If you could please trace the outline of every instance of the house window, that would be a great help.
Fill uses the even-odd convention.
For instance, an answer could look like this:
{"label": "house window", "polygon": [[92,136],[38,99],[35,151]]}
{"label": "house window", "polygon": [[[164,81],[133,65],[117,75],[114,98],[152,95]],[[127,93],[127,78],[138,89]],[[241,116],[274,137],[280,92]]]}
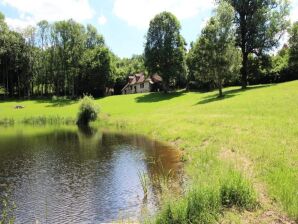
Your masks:
{"label": "house window", "polygon": [[134,87],[130,86],[130,90],[134,89],[132,88]]}
{"label": "house window", "polygon": [[144,83],[141,83],[140,86],[140,88],[144,88]]}

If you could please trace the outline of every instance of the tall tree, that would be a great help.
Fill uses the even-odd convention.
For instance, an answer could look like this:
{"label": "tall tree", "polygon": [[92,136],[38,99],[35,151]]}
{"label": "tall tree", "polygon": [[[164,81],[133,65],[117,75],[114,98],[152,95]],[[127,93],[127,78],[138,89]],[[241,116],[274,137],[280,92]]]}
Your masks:
{"label": "tall tree", "polygon": [[45,95],[52,94],[70,96],[74,97],[86,93],[90,93],[95,96],[103,96],[110,77],[111,64],[110,59],[111,54],[110,50],[106,47],[103,36],[98,33],[95,27],[88,25],[87,28],[73,20],[55,22],[54,24],[50,24],[46,21],[39,22],[36,27],[28,27],[18,32],[9,30],[5,22],[3,14],[0,13],[0,82],[1,92],[7,92],[10,96]]}
{"label": "tall tree", "polygon": [[155,16],[155,17],[150,23],[149,29],[147,33],[145,48],[145,64],[150,74],[151,73],[159,73],[163,79],[165,92],[167,92],[171,81],[175,81],[176,82],[180,80],[182,75],[183,78],[186,74],[185,45],[185,41],[180,32],[181,26],[179,22],[176,17],[172,14],[168,12],[163,12]]}
{"label": "tall tree", "polygon": [[79,91],[80,95],[87,93],[97,97],[105,95],[105,89],[109,80],[111,72],[111,55],[108,48],[105,46],[104,37],[97,32],[96,28],[89,24],[87,27],[86,39],[84,48],[84,52],[80,60],[81,72],[79,76],[79,84],[80,82]]}
{"label": "tall tree", "polygon": [[5,60],[5,56],[7,52],[6,46],[8,33],[8,28],[6,23],[5,22],[5,17],[0,11],[0,34],[1,32],[0,39],[0,66],[1,70],[0,77],[0,87],[2,90],[2,92],[7,93],[7,90],[4,88],[7,87],[6,82],[5,83],[7,77],[5,77],[5,65],[4,67]]}
{"label": "tall tree", "polygon": [[76,91],[75,79],[76,79],[80,71],[78,70],[80,58],[82,56],[84,48],[85,34],[84,36],[85,31],[84,27],[72,20],[67,21],[60,21],[55,23],[53,29],[53,35],[55,50],[58,54],[56,55],[60,61],[60,67],[57,71],[57,86],[58,92],[62,92],[66,95],[70,95],[74,96]]}
{"label": "tall tree", "polygon": [[51,27],[47,20],[41,20],[37,25],[37,46],[39,51],[36,55],[36,57],[35,61],[38,67],[34,78],[35,84],[37,85],[38,89],[38,91],[40,86],[41,87],[41,91],[39,91],[42,94],[48,95],[50,80],[49,65],[48,50],[50,43],[50,29]]}
{"label": "tall tree", "polygon": [[295,22],[292,26],[292,27],[290,31],[289,48],[289,66],[291,70],[291,72],[295,78],[298,78],[298,22]]}
{"label": "tall tree", "polygon": [[234,21],[237,29],[236,36],[236,43],[241,48],[242,56],[242,66],[241,70],[242,80],[242,88],[246,88],[247,84],[248,68],[248,57],[250,53],[259,56],[277,46],[282,35],[287,28],[289,24],[287,17],[289,14],[289,4],[288,0],[224,0],[229,2],[233,7],[235,11],[235,17]]}
{"label": "tall tree", "polygon": [[234,10],[227,2],[221,2],[216,11],[216,15],[210,19],[198,40],[193,47],[192,53],[193,57],[193,68],[195,76],[200,80],[207,82],[213,81],[219,90],[219,96],[222,97],[223,95],[222,89],[225,82],[229,81],[239,74],[240,62],[240,53],[235,46],[235,32],[233,24]]}

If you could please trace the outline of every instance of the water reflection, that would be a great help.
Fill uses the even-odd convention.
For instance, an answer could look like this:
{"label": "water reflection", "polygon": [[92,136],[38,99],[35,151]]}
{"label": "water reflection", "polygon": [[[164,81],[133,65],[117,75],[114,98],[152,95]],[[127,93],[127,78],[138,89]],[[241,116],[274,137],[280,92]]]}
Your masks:
{"label": "water reflection", "polygon": [[[123,219],[129,219],[134,220],[139,219],[143,209],[153,211],[158,207],[160,188],[160,180],[167,174],[172,173],[171,180],[177,184],[182,171],[179,152],[169,146],[142,136],[105,132],[92,129],[81,129],[77,131],[67,131],[57,130],[50,133],[26,138],[24,134],[17,134],[12,137],[0,138],[0,193],[2,197],[5,191],[3,186],[9,186],[11,193],[11,200],[15,202],[17,206],[15,210],[16,223],[32,223],[37,220],[42,223],[56,223],[107,222]],[[141,170],[151,178],[146,206],[143,203],[144,195],[138,174]]]}

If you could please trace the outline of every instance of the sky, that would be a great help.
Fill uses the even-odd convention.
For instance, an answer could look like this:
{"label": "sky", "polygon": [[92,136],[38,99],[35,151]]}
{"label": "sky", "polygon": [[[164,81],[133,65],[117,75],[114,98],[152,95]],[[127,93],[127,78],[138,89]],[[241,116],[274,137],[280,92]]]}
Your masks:
{"label": "sky", "polygon": [[[151,19],[157,14],[163,11],[169,11],[176,15],[180,22],[182,27],[181,33],[186,40],[188,44],[197,39],[200,32],[214,11],[214,4],[213,0],[0,0],[0,11],[5,15],[7,24],[14,29],[23,28],[29,25],[34,25],[38,22],[45,19],[51,22],[62,20],[66,20],[71,18],[85,25],[90,24],[94,25],[104,37],[107,44],[114,53],[121,57],[130,57],[134,54],[142,54],[144,49],[145,37]],[[298,21],[298,0],[291,0],[291,13],[290,17],[291,21]]]}

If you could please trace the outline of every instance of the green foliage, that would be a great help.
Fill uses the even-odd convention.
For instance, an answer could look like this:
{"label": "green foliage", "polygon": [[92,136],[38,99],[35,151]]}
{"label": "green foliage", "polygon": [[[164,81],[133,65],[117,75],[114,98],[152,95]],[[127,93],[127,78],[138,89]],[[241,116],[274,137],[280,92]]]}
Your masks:
{"label": "green foliage", "polygon": [[289,25],[288,17],[289,13],[289,2],[286,0],[277,1],[279,0],[268,1],[262,0],[223,0],[229,2],[233,7],[235,11],[236,39],[237,45],[241,48],[242,56],[242,67],[241,71],[242,77],[242,87],[246,89],[248,72],[248,58],[249,54],[253,54],[260,55],[264,52],[268,52],[279,44],[280,37]]}
{"label": "green foliage", "polygon": [[77,118],[77,124],[80,125],[87,125],[90,123],[88,122],[94,121],[96,120],[99,112],[99,108],[95,105],[93,98],[89,96],[84,96],[82,100],[80,102],[79,110]]}
{"label": "green foliage", "polygon": [[2,86],[0,86],[0,95],[2,95],[6,94],[6,91],[4,87]]}
{"label": "green foliage", "polygon": [[179,85],[182,83],[185,78],[186,74],[186,60],[185,41],[180,32],[181,26],[179,22],[176,17],[172,14],[168,12],[162,12],[154,17],[154,19],[150,21],[150,25],[147,34],[146,38],[145,51],[145,64],[150,74],[158,73],[163,79],[165,92],[167,91],[170,83],[175,83]]}
{"label": "green foliage", "polygon": [[[12,95],[13,93],[17,95],[21,95],[25,93],[28,93],[30,85],[30,80],[32,76],[31,63],[32,56],[30,48],[27,44],[25,39],[21,34],[14,31],[10,31],[4,21],[0,21],[0,27],[1,31],[0,40],[0,81],[0,85],[5,87],[8,94]],[[17,91],[14,90],[17,89]]]}
{"label": "green foliage", "polygon": [[235,46],[233,23],[233,9],[227,2],[223,2],[218,6],[216,16],[212,17],[206,26],[203,30],[201,35],[190,52],[189,60],[192,65],[192,70],[195,76],[200,80],[204,82],[214,82],[219,90],[219,95],[222,96],[222,90],[224,83],[236,79],[240,66],[239,53]]}
{"label": "green foliage", "polygon": [[109,79],[111,71],[111,61],[110,54],[108,48],[104,47],[97,46],[97,47],[92,48],[85,51],[81,59],[80,63],[83,73],[79,76],[80,84],[78,90],[80,94],[90,94],[96,97],[105,95],[105,88]]}
{"label": "green foliage", "polygon": [[10,96],[15,96],[46,95],[53,94],[57,95],[80,96],[86,93],[92,94],[94,96],[103,96],[105,93],[105,89],[111,74],[110,52],[106,46],[102,35],[98,34],[96,29],[89,24],[86,28],[73,20],[61,21],[50,24],[46,21],[42,21],[37,24],[37,28],[29,26],[19,33],[9,30],[4,21],[0,22],[1,29],[3,29],[0,38],[0,70],[4,72],[0,72],[0,85],[4,85]]}
{"label": "green foliage", "polygon": [[257,83],[270,83],[277,82],[278,80],[278,76],[277,74],[273,72],[272,67],[273,69],[273,60],[274,58],[269,55],[264,54],[259,57],[255,57],[257,56],[251,54],[248,58],[248,80],[249,84],[253,85]]}
{"label": "green foliage", "polygon": [[273,56],[272,61],[272,71],[270,72],[276,73],[280,73],[285,70],[289,67],[289,48],[286,46],[284,46],[278,53],[277,55]]}
{"label": "green foliage", "polygon": [[223,181],[220,189],[220,193],[221,203],[223,206],[228,208],[235,207],[239,209],[244,209],[251,210],[255,209],[257,205],[256,194],[252,186],[247,180],[243,178],[241,174],[234,171],[230,171]]}
{"label": "green foliage", "polygon": [[289,65],[295,78],[298,78],[298,41],[298,22],[295,22],[290,30],[289,48]]}
{"label": "green foliage", "polygon": [[142,55],[134,55],[130,58],[120,58],[115,55],[111,53],[111,60],[112,70],[111,75],[109,81],[109,86],[114,86],[115,94],[121,94],[121,91],[123,87],[127,84],[127,79],[129,75],[133,75],[134,74],[143,72],[147,73],[147,71],[144,64],[144,56]]}

